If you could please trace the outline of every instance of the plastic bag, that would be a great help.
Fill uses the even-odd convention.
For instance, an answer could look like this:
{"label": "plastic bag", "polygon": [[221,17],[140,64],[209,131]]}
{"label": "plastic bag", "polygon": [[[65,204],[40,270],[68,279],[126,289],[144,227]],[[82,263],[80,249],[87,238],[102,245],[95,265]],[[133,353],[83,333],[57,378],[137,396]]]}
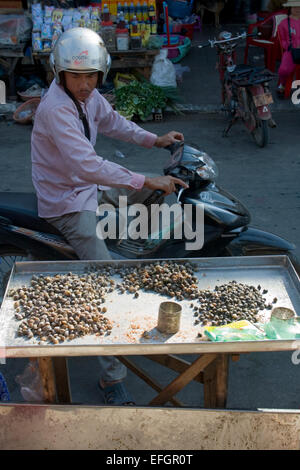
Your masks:
{"label": "plastic bag", "polygon": [[151,73],[150,82],[155,85],[162,87],[177,87],[176,76],[176,72],[173,64],[167,57],[168,53],[168,49],[164,48],[166,49],[161,49],[160,53],[156,56],[153,64]]}
{"label": "plastic bag", "polygon": [[242,320],[235,322],[229,324],[218,327],[206,327],[204,331],[205,335],[212,341],[221,341],[225,342],[234,341],[243,341],[259,340],[266,339],[264,332],[260,331],[257,327],[246,320]]}
{"label": "plastic bag", "polygon": [[20,386],[20,391],[25,401],[32,402],[43,402],[43,392],[42,381],[40,375],[39,368],[37,360],[31,360],[27,365],[23,373],[17,376],[15,380]]}
{"label": "plastic bag", "polygon": [[300,339],[300,324],[297,318],[288,321],[276,319],[271,319],[264,327],[265,332],[268,339]]}
{"label": "plastic bag", "polygon": [[150,49],[161,49],[161,48],[163,45],[164,40],[162,36],[152,35],[151,35],[148,40],[147,44],[147,48]]}
{"label": "plastic bag", "polygon": [[182,82],[183,80],[183,73],[192,71],[191,70],[190,67],[186,66],[182,66],[181,64],[174,64],[175,71],[176,75],[176,79],[178,82]]}
{"label": "plastic bag", "polygon": [[0,45],[12,45],[17,44],[21,42],[25,42],[31,38],[32,26],[31,19],[24,15],[0,15]]}

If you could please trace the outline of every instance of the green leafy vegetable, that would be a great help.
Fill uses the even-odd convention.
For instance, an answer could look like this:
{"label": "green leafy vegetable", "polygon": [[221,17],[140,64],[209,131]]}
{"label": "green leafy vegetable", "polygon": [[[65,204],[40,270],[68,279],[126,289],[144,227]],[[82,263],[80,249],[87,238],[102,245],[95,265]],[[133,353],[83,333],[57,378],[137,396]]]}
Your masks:
{"label": "green leafy vegetable", "polygon": [[135,81],[114,91],[116,98],[115,104],[117,111],[128,119],[131,119],[136,116],[143,121],[147,120],[153,109],[157,108],[164,109],[167,105],[168,99],[161,87],[156,86],[148,82],[142,82]]}

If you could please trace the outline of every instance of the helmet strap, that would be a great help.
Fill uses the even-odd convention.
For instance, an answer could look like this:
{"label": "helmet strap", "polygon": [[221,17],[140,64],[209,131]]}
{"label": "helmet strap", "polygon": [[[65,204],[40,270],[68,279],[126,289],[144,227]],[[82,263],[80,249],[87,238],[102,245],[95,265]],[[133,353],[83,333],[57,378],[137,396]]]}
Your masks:
{"label": "helmet strap", "polygon": [[65,93],[71,98],[75,105],[77,109],[79,115],[79,119],[82,121],[84,129],[84,133],[87,139],[90,140],[90,130],[87,118],[80,105],[78,101],[75,97],[66,86],[64,74],[63,72],[61,75],[61,80]]}

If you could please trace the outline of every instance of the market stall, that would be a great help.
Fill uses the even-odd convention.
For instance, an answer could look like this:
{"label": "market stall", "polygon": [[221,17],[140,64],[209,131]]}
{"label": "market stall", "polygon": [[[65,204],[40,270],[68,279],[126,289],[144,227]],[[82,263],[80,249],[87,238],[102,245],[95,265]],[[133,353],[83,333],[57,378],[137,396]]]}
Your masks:
{"label": "market stall", "polygon": [[[29,357],[38,361],[43,385],[43,401],[47,403],[72,403],[66,358],[74,356],[115,355],[159,394],[148,405],[160,406],[170,401],[176,406],[184,406],[174,396],[193,379],[204,385],[204,407],[225,408],[227,396],[228,360],[233,356],[235,360],[240,353],[259,351],[281,351],[298,349],[299,322],[297,315],[293,318],[273,318],[269,306],[273,304],[300,315],[300,289],[299,278],[287,256],[262,256],[256,257],[181,260],[167,261],[156,260],[96,262],[81,261],[69,262],[33,262],[15,263],[0,313],[0,350],[3,357]],[[219,326],[202,316],[195,319],[195,305],[200,297],[210,298],[225,286],[233,289],[232,283],[242,284],[244,292],[248,292],[243,304],[240,309],[241,321]],[[145,372],[136,367],[127,356],[143,355],[178,372],[178,376],[164,388]],[[180,307],[180,320],[175,330],[161,328],[159,314],[161,303],[175,300]],[[172,283],[160,285],[159,277],[164,269],[171,269]],[[264,298],[254,310],[250,306],[256,289],[263,292],[255,297]],[[196,359],[191,363],[178,358],[176,354],[196,354]],[[220,318],[222,310],[234,301],[231,299],[219,306],[219,315],[213,314],[214,320]],[[182,279],[192,281],[187,289]],[[235,303],[232,315],[236,315],[239,309]],[[202,299],[201,312],[206,308]],[[253,316],[253,321],[243,320]],[[180,294],[180,290],[186,293],[184,297]]]}
{"label": "market stall", "polygon": [[29,42],[31,42],[31,30],[32,26],[30,18],[17,10],[17,13],[9,12],[1,14],[1,8],[0,10],[0,65],[4,68],[5,72],[8,77],[8,96],[12,99],[16,99],[15,70],[17,63],[24,57],[26,48]]}
{"label": "market stall", "polygon": [[63,9],[47,6],[43,9],[41,3],[32,5],[33,28],[32,35],[32,44],[34,59],[43,61],[49,73],[48,61],[50,53],[57,39],[62,32],[74,27],[88,27],[101,35],[112,58],[112,69],[140,68],[148,70],[148,74],[157,51],[146,48],[151,34],[157,33],[155,2],[139,4],[127,6],[127,4],[117,4],[112,2],[97,6]]}
{"label": "market stall", "polygon": [[[27,9],[14,10],[2,15],[0,10],[1,31],[0,36],[0,66],[4,71],[4,79],[8,92],[8,98],[15,101],[41,97],[45,93],[53,78],[53,74],[49,61],[51,52],[59,36],[70,28],[79,27],[89,28],[101,35],[111,56],[112,62],[110,75],[102,93],[110,93],[114,88],[116,73],[134,74],[134,80],[147,81],[164,88],[167,93],[168,106],[173,107],[180,98],[174,90],[170,94],[166,87],[176,88],[175,68],[170,75],[169,83],[161,85],[160,81],[151,76],[156,57],[164,50],[169,61],[175,63],[179,62],[188,52],[191,46],[194,27],[199,27],[199,19],[192,13],[192,2],[184,1],[189,6],[182,11],[173,10],[177,15],[173,19],[165,10],[166,3],[149,0],[136,0],[129,2],[122,0],[118,2],[112,1],[92,3],[87,6],[74,6],[73,2],[63,3],[59,2],[46,4],[42,1],[37,3],[28,2]],[[153,119],[161,120],[163,107],[153,104]],[[168,0],[171,9],[174,1]],[[166,60],[159,65],[164,66]],[[165,76],[169,73],[165,71]]]}

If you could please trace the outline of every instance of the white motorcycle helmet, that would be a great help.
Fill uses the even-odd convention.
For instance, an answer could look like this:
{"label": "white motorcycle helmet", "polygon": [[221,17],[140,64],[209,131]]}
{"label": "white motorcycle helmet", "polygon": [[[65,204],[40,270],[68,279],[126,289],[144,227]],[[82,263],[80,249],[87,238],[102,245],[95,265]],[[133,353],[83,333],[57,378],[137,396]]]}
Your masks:
{"label": "white motorcycle helmet", "polygon": [[103,40],[98,34],[90,29],[77,27],[70,29],[62,34],[57,41],[50,56],[50,64],[55,76],[56,83],[60,84],[60,72],[65,71],[79,73],[87,73],[99,71],[103,73],[102,83],[104,83],[110,68],[111,63],[111,59],[108,53]]}

